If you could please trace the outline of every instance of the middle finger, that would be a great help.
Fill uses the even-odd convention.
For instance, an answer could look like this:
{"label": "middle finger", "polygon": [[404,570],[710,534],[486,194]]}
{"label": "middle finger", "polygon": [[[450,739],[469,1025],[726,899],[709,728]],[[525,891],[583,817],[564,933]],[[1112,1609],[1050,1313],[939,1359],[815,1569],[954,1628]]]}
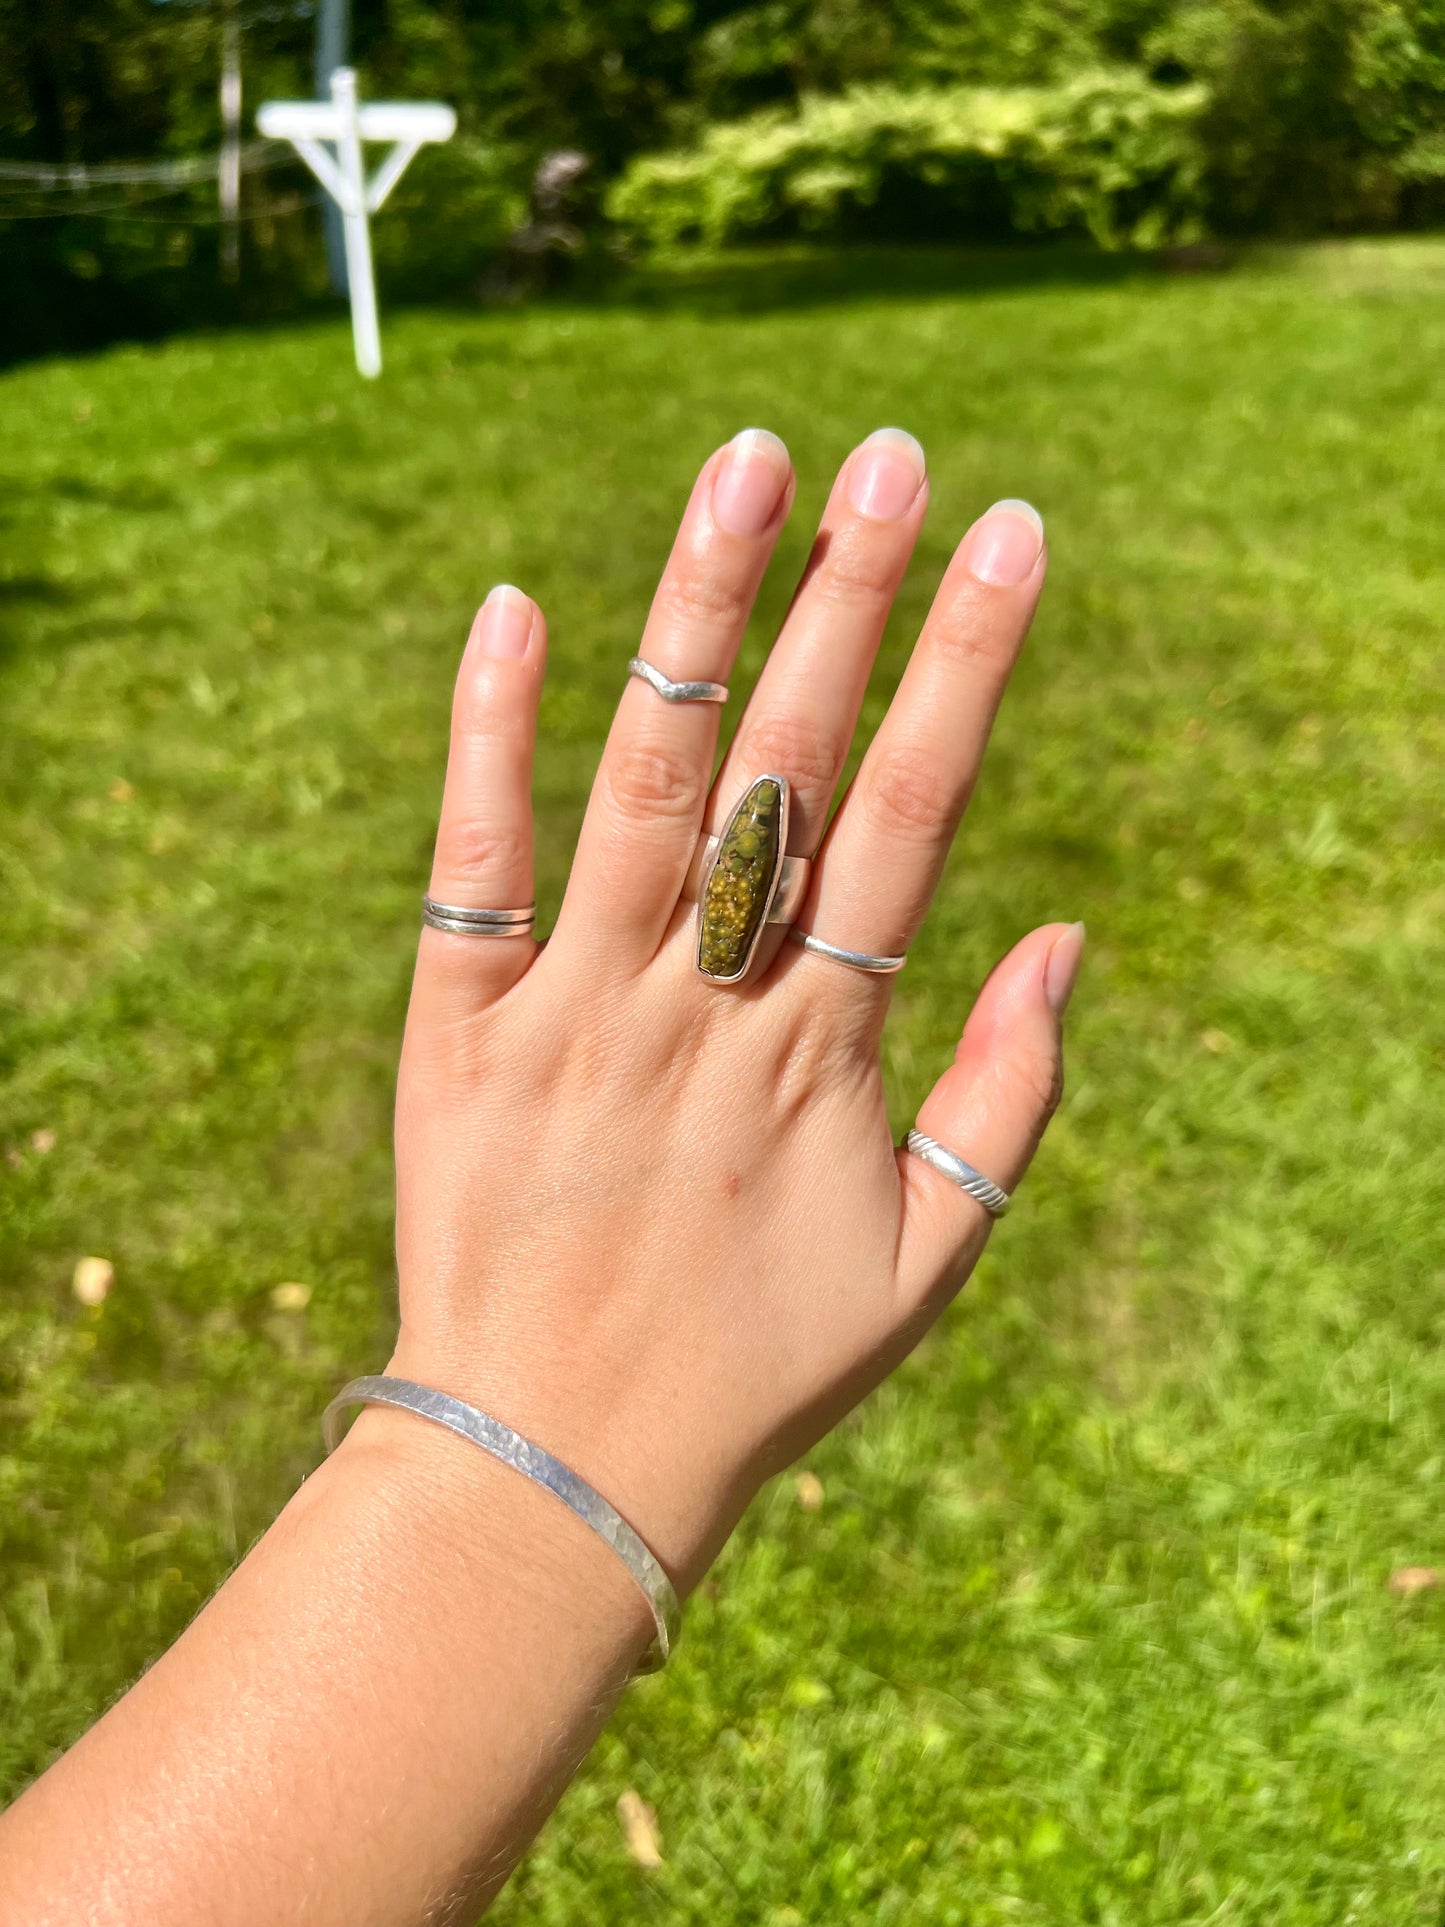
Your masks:
{"label": "middle finger", "polygon": [[760,774],[786,776],[792,788],[789,825],[789,853],[811,856],[821,839],[833,794],[844,766],[886,620],[921,527],[928,496],[924,451],[914,437],[897,428],[882,428],[853,451],[834,484],[804,577],[740,722],[713,788],[707,828],[718,832],[740,796]]}

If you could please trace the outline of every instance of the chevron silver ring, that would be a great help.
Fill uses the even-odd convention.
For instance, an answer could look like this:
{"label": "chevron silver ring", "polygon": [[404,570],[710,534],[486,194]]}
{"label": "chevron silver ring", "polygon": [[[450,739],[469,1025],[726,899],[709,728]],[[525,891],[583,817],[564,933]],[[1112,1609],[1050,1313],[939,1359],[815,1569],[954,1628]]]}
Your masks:
{"label": "chevron silver ring", "polygon": [[638,655],[628,662],[628,675],[644,681],[665,701],[672,704],[689,703],[725,704],[730,693],[726,685],[707,680],[673,681],[654,665]]}

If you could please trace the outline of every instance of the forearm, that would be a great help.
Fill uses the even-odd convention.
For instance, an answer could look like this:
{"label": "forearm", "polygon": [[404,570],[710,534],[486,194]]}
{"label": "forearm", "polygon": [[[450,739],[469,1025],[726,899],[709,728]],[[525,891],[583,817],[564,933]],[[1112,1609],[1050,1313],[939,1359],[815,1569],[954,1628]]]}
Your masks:
{"label": "forearm", "polygon": [[647,1642],[652,1625],[642,1596],[611,1551],[543,1491],[473,1448],[405,1415],[371,1412],[305,1486],[173,1650],[0,1821],[0,1918],[69,1927],[82,1918],[95,1927],[250,1927],[273,1918],[320,1927],[462,1920],[497,1888],[585,1753]]}

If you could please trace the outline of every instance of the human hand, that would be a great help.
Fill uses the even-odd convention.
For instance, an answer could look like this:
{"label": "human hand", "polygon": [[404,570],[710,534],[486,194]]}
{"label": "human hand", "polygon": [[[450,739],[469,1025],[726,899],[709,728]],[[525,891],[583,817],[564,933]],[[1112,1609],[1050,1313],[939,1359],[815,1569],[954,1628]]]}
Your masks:
{"label": "human hand", "polygon": [[[715,706],[670,704],[637,679],[624,687],[552,941],[423,931],[397,1095],[398,1241],[402,1317],[393,1370],[478,1405],[559,1457],[622,1512],[686,1592],[763,1479],[814,1440],[904,1354],[969,1272],[990,1228],[983,1206],[889,1138],[878,1049],[890,982],[778,940],[743,986],[722,989],[699,974],[696,908],[680,900],[698,842],[765,773],[791,785],[791,851],[821,849],[798,925],[845,949],[896,956],[920,926],[1043,579],[1042,529],[1025,505],[997,505],[963,538],[892,705],[825,837],[823,831],[885,617],[926,508],[922,457],[910,438],[884,430],[844,465],[811,564],[714,786]],[[473,1920],[551,1808],[657,1628],[626,1565],[533,1484],[435,1426],[373,1408],[296,1496],[169,1653],[3,1818],[0,1917],[236,1927],[261,1919],[334,1926]],[[450,905],[513,909],[532,900],[529,780],[546,634],[533,604],[509,589],[489,597],[463,657],[431,896]],[[1081,927],[1057,924],[1026,937],[987,982],[919,1125],[1007,1188],[1022,1175],[1059,1090],[1059,1019],[1080,958]],[[649,620],[642,650],[672,680],[725,679],[793,490],[782,444],[752,431],[712,457],[699,478]]]}
{"label": "human hand", "polygon": [[[1024,503],[998,504],[968,530],[945,575],[900,687],[831,826],[827,820],[887,613],[923,521],[928,491],[921,449],[900,431],[882,430],[853,452],[834,485],[811,562],[714,784],[717,708],[666,703],[640,680],[627,681],[603,755],[557,927],[547,945],[423,929],[399,1080],[396,1133],[401,1331],[390,1369],[477,1404],[572,1466],[627,1517],[684,1588],[696,1581],[762,1480],[803,1451],[904,1356],[970,1272],[991,1227],[985,1209],[890,1139],[879,1056],[890,982],[786,944],[745,987],[716,988],[696,971],[696,906],[680,899],[700,831],[717,831],[756,776],[781,773],[793,789],[788,851],[818,856],[798,927],[852,950],[901,953],[925,916],[1046,573],[1042,526]],[[542,613],[517,589],[494,590],[474,624],[457,683],[446,786],[430,894],[446,904],[506,909],[533,900],[530,773],[547,637]],[[918,1125],[1010,1190],[1023,1173],[1061,1090],[1059,1021],[1081,957],[1082,926],[1050,925],[1023,939],[988,979]],[[672,679],[726,680],[795,488],[790,463],[776,437],[747,430],[702,468],[650,614],[640,652]]]}

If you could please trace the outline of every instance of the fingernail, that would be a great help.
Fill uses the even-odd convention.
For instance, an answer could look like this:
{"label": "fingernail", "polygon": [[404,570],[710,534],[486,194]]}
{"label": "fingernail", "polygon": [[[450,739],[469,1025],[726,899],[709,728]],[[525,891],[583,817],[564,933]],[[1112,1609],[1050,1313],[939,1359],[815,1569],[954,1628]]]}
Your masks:
{"label": "fingernail", "polygon": [[904,515],[915,500],[926,476],[926,462],[922,445],[910,434],[898,428],[886,427],[873,432],[854,454],[849,465],[846,490],[847,501],[856,512],[871,520],[892,521]]}
{"label": "fingernail", "polygon": [[1086,936],[1086,928],[1084,922],[1075,922],[1054,943],[1045,962],[1044,988],[1047,1001],[1056,1015],[1062,1016],[1068,1005],[1080,967]]}
{"label": "fingernail", "polygon": [[475,620],[473,632],[482,655],[496,659],[518,660],[525,656],[533,627],[534,609],[530,599],[520,590],[509,584],[498,584],[490,591]]}
{"label": "fingernail", "polygon": [[792,470],[786,445],[775,435],[764,429],[750,428],[740,432],[731,443],[713,484],[712,508],[715,521],[727,532],[742,536],[758,536],[768,528],[778,508]]}
{"label": "fingernail", "polygon": [[1030,576],[1042,551],[1044,539],[1043,520],[1031,504],[1020,499],[1006,499],[994,504],[973,526],[964,539],[963,558],[966,567],[977,579],[994,586],[1018,586]]}

